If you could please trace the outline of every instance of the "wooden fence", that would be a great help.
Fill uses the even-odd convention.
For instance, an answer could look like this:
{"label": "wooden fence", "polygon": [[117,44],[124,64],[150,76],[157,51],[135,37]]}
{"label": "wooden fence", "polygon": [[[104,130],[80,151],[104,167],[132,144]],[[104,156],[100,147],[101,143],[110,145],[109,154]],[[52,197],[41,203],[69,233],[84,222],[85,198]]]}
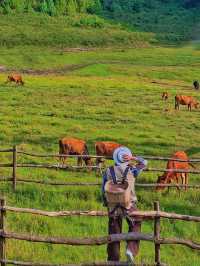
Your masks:
{"label": "wooden fence", "polygon": [[[160,211],[159,202],[154,202],[154,211],[134,211],[129,215],[132,217],[139,218],[145,220],[149,219],[154,220],[154,232],[150,234],[137,233],[115,234],[101,237],[85,238],[80,238],[78,239],[74,238],[46,237],[27,234],[23,234],[15,232],[8,232],[5,227],[6,215],[7,212],[27,213],[31,214],[52,217],[75,216],[99,216],[97,217],[107,216],[107,212],[101,211],[69,211],[51,212],[32,209],[11,207],[7,206],[5,200],[1,198],[0,203],[0,210],[1,214],[0,219],[0,260],[1,266],[4,266],[8,264],[17,265],[30,265],[57,266],[54,264],[49,264],[33,262],[25,262],[10,260],[7,259],[6,248],[6,239],[12,239],[33,242],[56,244],[61,244],[74,246],[78,246],[89,245],[87,246],[103,245],[114,242],[133,240],[141,240],[151,242],[153,242],[155,247],[155,262],[150,264],[142,264],[145,265],[155,265],[157,266],[166,265],[161,262],[161,258],[160,254],[161,250],[161,245],[169,244],[172,245],[176,244],[185,246],[195,250],[200,250],[200,243],[197,243],[191,240],[175,238],[162,238],[160,232],[161,232],[160,223],[161,218],[174,219],[186,221],[200,222],[200,217],[170,213]],[[79,265],[95,266],[108,265],[113,266],[120,265],[118,266],[128,265],[124,262],[95,262],[91,263],[83,263]],[[74,264],[62,264],[63,266],[78,266]]]}
{"label": "wooden fence", "polygon": [[[4,152],[12,153],[12,163],[1,163],[0,167],[5,167],[12,168],[12,177],[0,177],[0,182],[12,182],[13,187],[14,191],[16,190],[17,182],[24,183],[31,183],[47,185],[60,186],[98,186],[102,184],[99,182],[93,182],[89,183],[85,182],[55,182],[49,181],[28,179],[17,177],[17,168],[34,168],[51,169],[72,170],[85,169],[83,168],[98,170],[103,168],[96,166],[72,166],[68,165],[66,166],[62,166],[58,164],[49,164],[39,163],[35,164],[29,163],[17,163],[18,155],[23,155],[35,157],[40,158],[58,158],[63,157],[72,158],[76,158],[80,157],[83,158],[88,155],[71,155],[49,154],[40,154],[30,153],[18,150],[16,146],[11,149],[6,149],[0,150],[0,153],[6,153]],[[200,174],[200,170],[198,169],[193,170],[175,169],[151,168],[150,167],[143,170],[146,172],[172,172],[170,171],[181,173],[181,172],[185,173]],[[191,159],[187,161],[186,160],[176,159],[167,157],[145,156],[141,156],[144,158],[150,160],[168,161],[169,160],[184,162],[196,163],[200,162],[200,158]],[[142,184],[136,183],[136,187],[154,188],[158,185],[153,183],[147,184]],[[194,185],[179,185],[179,187],[188,188],[199,189],[200,185],[196,184]],[[100,158],[109,160],[113,158],[101,156],[90,155],[91,158]],[[177,187],[177,184],[161,184],[160,187]]]}

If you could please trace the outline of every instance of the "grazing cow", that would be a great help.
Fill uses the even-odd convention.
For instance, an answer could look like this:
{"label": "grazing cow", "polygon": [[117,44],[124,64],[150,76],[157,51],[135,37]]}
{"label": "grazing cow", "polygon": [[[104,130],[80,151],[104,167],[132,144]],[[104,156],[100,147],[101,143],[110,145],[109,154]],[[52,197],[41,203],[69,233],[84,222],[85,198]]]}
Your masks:
{"label": "grazing cow", "polygon": [[200,86],[198,81],[196,79],[193,83],[194,89],[199,90]]}
{"label": "grazing cow", "polygon": [[179,105],[186,105],[188,106],[188,110],[192,111],[191,110],[193,106],[194,107],[197,109],[199,104],[199,102],[191,96],[176,95],[175,98],[175,107],[176,111],[178,109],[179,111]]}
{"label": "grazing cow", "polygon": [[162,95],[162,100],[166,100],[165,101],[169,98],[169,93],[167,92],[163,92]]}
{"label": "grazing cow", "polygon": [[[179,173],[171,171],[172,172],[165,172],[162,176],[158,176],[157,184],[156,190],[161,190],[165,188],[166,187],[159,186],[159,184],[169,184],[173,182],[174,180],[177,184],[177,189],[180,189],[178,185],[180,182],[179,178],[180,179],[182,184],[185,185],[185,190],[187,189],[188,181],[188,173]],[[180,170],[179,169],[185,170],[189,170],[189,164],[188,162],[184,162],[169,160],[167,164],[167,170],[172,169]],[[176,159],[185,160],[185,161],[189,160],[187,154],[183,151],[177,151],[177,152],[173,154],[172,159]]]}
{"label": "grazing cow", "polygon": [[[78,157],[77,164],[78,166],[82,166],[82,162],[84,161],[87,166],[91,166],[92,164],[91,159],[89,156],[89,154],[87,146],[85,141],[73,138],[68,138],[66,137],[59,140],[59,154],[62,155],[62,154],[69,155],[86,155],[88,156],[81,158],[82,157]],[[60,160],[62,164],[63,166],[67,157],[60,157]]]}
{"label": "grazing cow", "polygon": [[[106,141],[104,142],[96,142],[95,145],[96,155],[99,156],[104,156],[113,158],[112,157],[113,153],[115,149],[123,145],[114,142],[110,142]],[[105,161],[101,158],[97,158],[96,161],[96,165],[99,166],[101,166],[99,165]]]}
{"label": "grazing cow", "polygon": [[22,76],[18,74],[12,74],[8,76],[6,83],[11,82],[16,82],[14,83],[19,84],[24,85],[24,81],[22,80]]}

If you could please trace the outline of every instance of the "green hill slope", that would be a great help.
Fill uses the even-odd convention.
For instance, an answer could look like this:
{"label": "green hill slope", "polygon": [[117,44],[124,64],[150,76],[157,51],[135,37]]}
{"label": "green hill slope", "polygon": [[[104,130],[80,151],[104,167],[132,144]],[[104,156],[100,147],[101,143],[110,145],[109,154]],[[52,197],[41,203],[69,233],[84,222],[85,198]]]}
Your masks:
{"label": "green hill slope", "polygon": [[[151,32],[156,33],[156,37],[159,42],[174,43],[178,43],[195,38],[195,33],[200,21],[200,6],[198,5],[198,1],[190,0],[179,1],[171,0],[103,0],[41,0],[37,1],[33,0],[2,0],[0,3],[0,13],[3,14],[32,13],[41,13],[53,16],[63,16],[67,17],[67,20],[72,20],[73,24],[78,27],[89,26],[94,26],[101,29],[106,22],[104,19],[111,19],[113,24],[120,23],[130,30],[134,31]],[[74,17],[81,15],[81,20],[74,20]],[[83,14],[90,15],[89,17],[83,18]],[[58,25],[58,31],[61,26]]]}
{"label": "green hill slope", "polygon": [[55,17],[46,16],[42,14],[28,13],[30,14],[15,14],[14,16],[11,14],[0,16],[0,45],[8,47],[30,45],[38,46],[63,47],[78,47],[82,46],[97,47],[102,47],[115,46],[119,47],[126,46],[136,47],[145,46],[153,40],[153,34],[149,33],[135,32],[129,32],[121,27],[110,24],[104,20],[94,15],[79,14],[73,17],[67,17],[63,16]]}

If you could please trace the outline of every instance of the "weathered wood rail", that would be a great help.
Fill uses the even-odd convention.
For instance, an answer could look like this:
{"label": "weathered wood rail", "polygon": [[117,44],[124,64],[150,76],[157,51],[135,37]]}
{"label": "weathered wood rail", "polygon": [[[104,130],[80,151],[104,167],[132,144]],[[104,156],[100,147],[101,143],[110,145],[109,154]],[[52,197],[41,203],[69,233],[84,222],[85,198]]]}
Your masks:
{"label": "weathered wood rail", "polygon": [[[56,182],[45,180],[37,180],[31,179],[17,178],[17,182],[20,183],[29,183],[45,185],[62,186],[100,186],[103,184],[100,182],[60,182]],[[146,188],[156,188],[158,185],[154,183],[135,183],[136,188],[137,187]],[[200,189],[200,185],[183,185],[181,184],[180,183],[179,188],[185,188]],[[177,185],[175,184],[159,184],[159,187],[176,188],[177,188]],[[0,182],[13,182],[13,179],[8,177],[0,177]]]}
{"label": "weathered wood rail", "polygon": [[[88,155],[69,155],[63,154],[64,155],[56,154],[40,154],[30,153],[22,151],[18,151],[17,153],[27,155],[33,157],[42,157],[57,158],[62,157],[70,158],[75,158],[82,157],[80,158],[88,157]],[[200,162],[200,158],[195,158],[188,160],[175,159],[170,157],[154,156],[148,156],[142,155],[141,157],[145,158],[143,159],[154,160],[161,160],[166,161],[170,160],[182,162],[192,162],[196,163]],[[92,158],[100,158],[105,159],[112,160],[112,157],[102,156],[93,155],[89,155]],[[11,148],[10,150],[6,150],[9,151],[13,151]]]}
{"label": "weathered wood rail", "polygon": [[[24,262],[19,261],[5,260],[1,260],[0,262],[6,263],[7,264],[25,266],[127,266],[127,263],[125,262],[96,262],[90,263],[72,264],[61,264],[57,265],[53,264],[40,263]],[[141,264],[134,264],[134,266],[154,266],[157,265],[153,263],[149,264],[143,263]],[[162,263],[158,266],[165,266],[167,265]]]}
{"label": "weathered wood rail", "polygon": [[[12,168],[12,177],[0,177],[0,182],[12,182],[13,190],[16,190],[17,183],[30,183],[46,185],[61,186],[95,186],[102,185],[98,182],[88,182],[90,183],[84,182],[55,182],[43,180],[38,180],[28,179],[17,177],[17,168],[34,168],[62,170],[71,170],[69,171],[85,169],[97,170],[101,170],[104,168],[97,166],[76,166],[68,165],[62,166],[58,164],[36,163],[35,164],[31,163],[18,163],[17,161],[19,156],[17,155],[22,155],[35,157],[42,158],[51,158],[70,157],[68,158],[89,157],[86,155],[76,155],[44,154],[38,154],[26,152],[18,150],[16,146],[11,149],[4,149],[0,150],[0,153],[6,153],[4,152],[12,153],[12,163],[1,163],[0,168],[5,167]],[[170,172],[185,173],[200,174],[200,169],[190,170],[179,169],[179,170],[175,169],[153,168],[147,167],[149,168],[144,169],[144,172]],[[188,160],[183,160],[170,158],[166,157],[146,156],[141,156],[144,158],[150,160],[155,160],[166,161],[171,160],[183,162],[197,163],[200,162],[200,158],[196,158]],[[200,184],[196,184],[192,185],[179,185],[179,187],[196,189],[200,189]],[[149,184],[140,184],[136,184],[137,187],[154,188],[158,185],[151,183]],[[160,187],[177,188],[177,184],[161,184]],[[113,158],[101,156],[91,155],[89,156],[93,158],[112,159]]]}
{"label": "weathered wood rail", "polygon": [[[6,264],[18,265],[56,266],[55,264],[51,264],[32,262],[24,262],[6,259],[6,239],[12,239],[33,242],[56,244],[61,244],[73,246],[78,246],[87,245],[91,246],[96,245],[103,245],[114,242],[133,240],[141,240],[151,242],[153,242],[155,247],[155,262],[150,264],[157,266],[166,265],[161,262],[160,249],[161,245],[182,245],[195,250],[200,250],[200,244],[188,239],[172,238],[162,238],[160,234],[160,222],[161,218],[174,219],[193,222],[200,222],[200,217],[173,213],[169,213],[160,211],[159,202],[154,202],[154,211],[133,211],[130,215],[136,218],[145,219],[154,219],[154,232],[150,234],[137,233],[117,234],[110,235],[101,237],[79,238],[50,237],[38,236],[7,231],[5,227],[6,213],[8,212],[27,213],[52,217],[57,217],[78,215],[97,216],[107,216],[107,212],[103,211],[67,211],[51,212],[25,208],[20,208],[7,206],[5,200],[1,198],[0,203],[0,214],[1,212],[0,221],[0,263],[5,266]],[[105,265],[123,265],[128,265],[124,262],[96,262],[92,263],[81,263],[79,266],[84,265],[94,265],[98,266]],[[64,265],[68,266],[72,265],[77,266],[74,264],[60,264],[60,266]],[[148,265],[148,264],[140,264],[143,265]]]}

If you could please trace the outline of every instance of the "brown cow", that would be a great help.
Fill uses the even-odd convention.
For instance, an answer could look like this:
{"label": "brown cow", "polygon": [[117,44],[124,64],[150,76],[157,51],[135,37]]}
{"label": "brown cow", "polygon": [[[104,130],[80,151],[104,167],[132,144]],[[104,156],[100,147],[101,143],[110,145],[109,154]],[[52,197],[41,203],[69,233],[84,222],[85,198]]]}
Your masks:
{"label": "brown cow", "polygon": [[[83,160],[87,166],[91,166],[92,164],[91,157],[90,159],[89,154],[87,146],[85,141],[78,139],[72,138],[68,138],[66,137],[59,140],[59,154],[72,155],[86,155],[88,156],[81,158],[82,157],[78,157],[77,161],[77,165],[79,166],[83,166],[82,165]],[[67,157],[60,157],[60,160],[62,164],[63,166]]]}
{"label": "brown cow", "polygon": [[[106,141],[104,142],[96,142],[95,145],[96,155],[99,156],[112,157],[114,150],[119,147],[123,145],[114,142],[110,142]],[[96,161],[96,165],[99,167],[102,162],[103,164],[104,160],[101,158],[97,158]]]}
{"label": "brown cow", "polygon": [[[158,184],[157,188],[156,186],[156,190],[161,190],[165,188],[163,185],[163,187],[159,186],[159,184],[169,184],[173,182],[174,180],[177,184],[177,189],[180,189],[178,185],[179,184],[179,180],[181,177],[181,182],[184,186],[185,184],[185,190],[186,190],[188,183],[188,173],[179,173],[171,171],[172,172],[166,172],[161,176],[159,176],[157,182]],[[167,164],[167,170],[172,169],[176,169],[176,170],[180,169],[189,170],[189,164],[188,162],[184,162],[169,160]],[[177,152],[173,154],[172,159],[176,159],[185,160],[185,161],[189,160],[187,154],[183,151],[177,151]]]}
{"label": "brown cow", "polygon": [[166,100],[165,101],[169,98],[169,93],[167,92],[163,92],[162,95],[162,100]]}
{"label": "brown cow", "polygon": [[188,106],[188,110],[190,110],[191,112],[192,106],[196,108],[197,110],[199,103],[199,102],[191,96],[176,95],[175,98],[175,107],[176,111],[178,109],[179,111],[179,107],[180,103],[182,105],[186,105]]}
{"label": "brown cow", "polygon": [[22,76],[18,74],[12,74],[8,76],[6,83],[11,82],[16,82],[14,83],[19,84],[24,85],[24,81],[22,80]]}

